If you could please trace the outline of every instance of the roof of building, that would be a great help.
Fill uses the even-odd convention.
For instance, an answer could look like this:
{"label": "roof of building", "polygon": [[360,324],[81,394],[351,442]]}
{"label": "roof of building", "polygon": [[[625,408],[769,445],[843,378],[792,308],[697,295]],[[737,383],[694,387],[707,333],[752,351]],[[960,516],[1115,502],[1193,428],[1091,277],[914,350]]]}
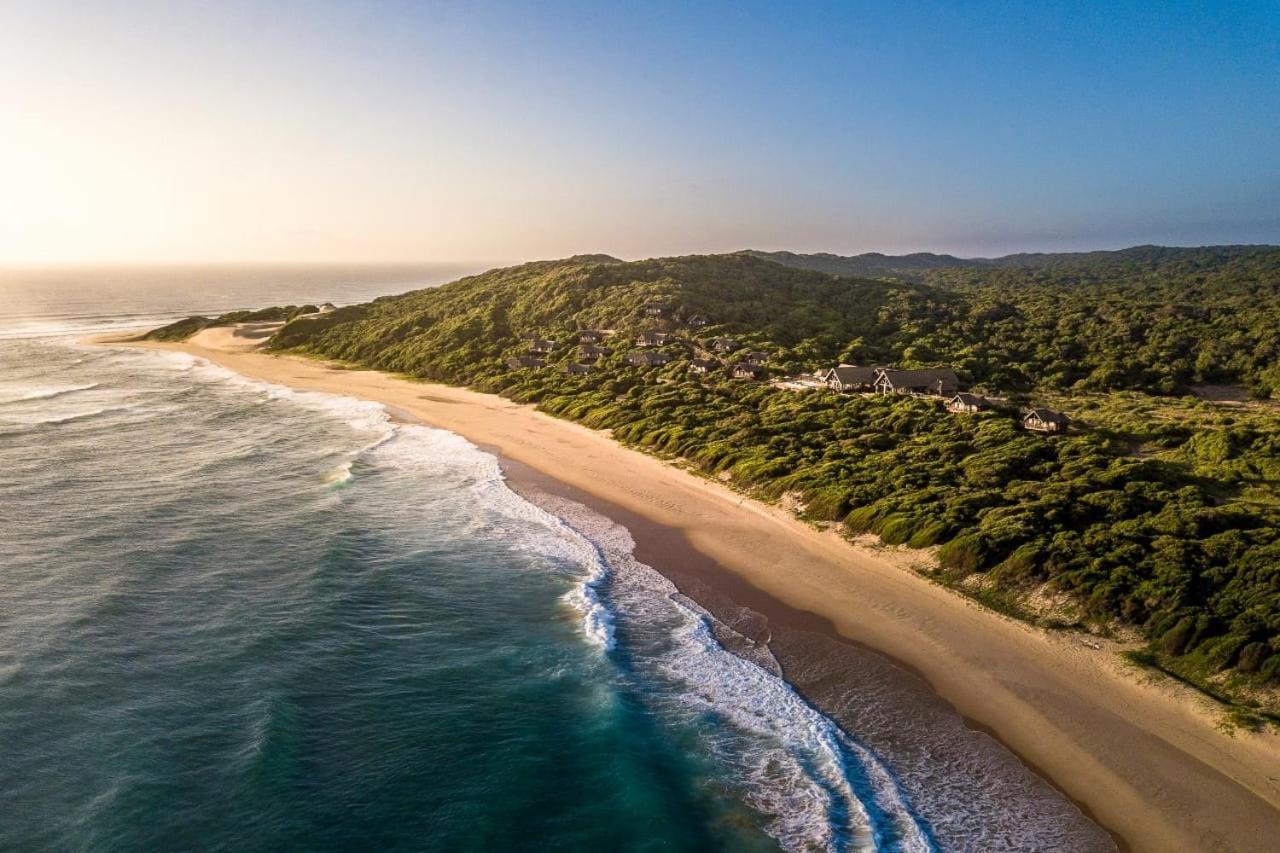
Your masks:
{"label": "roof of building", "polygon": [[867,367],[848,365],[841,365],[831,369],[826,375],[829,379],[833,373],[837,380],[844,385],[872,385],[882,368],[876,367]]}
{"label": "roof of building", "polygon": [[1033,417],[1045,423],[1056,423],[1064,425],[1069,423],[1069,418],[1064,414],[1048,408],[1033,408],[1026,413],[1024,420],[1030,419]]}
{"label": "roof of building", "polygon": [[895,387],[926,387],[935,385],[940,381],[945,385],[958,385],[958,377],[951,368],[909,369],[882,368],[879,373]]}
{"label": "roof of building", "polygon": [[665,363],[671,360],[671,356],[665,353],[640,350],[634,350],[627,353],[627,360],[633,363],[640,362],[651,364],[660,364]]}
{"label": "roof of building", "polygon": [[980,407],[988,407],[992,404],[984,397],[966,392],[959,392],[948,402],[957,402],[964,405]]}
{"label": "roof of building", "polygon": [[712,359],[696,358],[690,361],[690,367],[696,367],[703,368],[708,370],[718,368],[721,364],[717,361]]}

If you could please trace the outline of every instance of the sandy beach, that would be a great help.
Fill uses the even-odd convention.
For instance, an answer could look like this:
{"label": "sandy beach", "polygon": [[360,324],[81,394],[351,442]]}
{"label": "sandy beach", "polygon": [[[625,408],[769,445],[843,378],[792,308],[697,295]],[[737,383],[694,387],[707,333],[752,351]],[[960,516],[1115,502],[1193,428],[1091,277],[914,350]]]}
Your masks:
{"label": "sandy beach", "polygon": [[[183,344],[130,343],[190,353],[257,380],[381,402],[406,415],[459,434],[611,511],[629,516],[641,558],[657,567],[702,561],[741,585],[735,594],[755,598],[752,606],[768,613],[772,600],[792,615],[811,615],[813,625],[881,652],[925,678],[935,691],[975,725],[992,733],[1117,837],[1122,847],[1145,851],[1275,851],[1280,834],[1280,735],[1222,729],[1222,709],[1193,690],[1124,665],[1111,644],[1090,637],[1038,629],[990,611],[913,573],[908,564],[921,556],[854,545],[676,467],[618,445],[609,436],[492,395],[257,351],[269,329],[209,329]],[[647,524],[666,532],[664,536],[633,528]]]}

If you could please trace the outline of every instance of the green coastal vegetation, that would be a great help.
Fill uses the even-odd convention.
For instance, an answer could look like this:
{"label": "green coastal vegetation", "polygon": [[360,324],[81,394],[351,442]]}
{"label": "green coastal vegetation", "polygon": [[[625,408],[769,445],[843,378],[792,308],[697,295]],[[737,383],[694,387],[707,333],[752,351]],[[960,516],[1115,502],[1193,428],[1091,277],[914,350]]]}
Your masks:
{"label": "green coastal vegetation", "polygon": [[[616,438],[854,536],[874,534],[887,544],[936,549],[936,578],[1007,612],[1046,624],[1142,638],[1141,659],[1263,716],[1276,714],[1280,669],[1280,410],[1272,400],[1280,395],[1280,249],[1263,247],[1141,248],[1124,251],[949,263],[943,256],[876,257],[873,269],[831,256],[736,254],[623,262],[601,255],[502,268],[442,286],[291,320],[271,338],[271,347],[503,394],[611,434]],[[947,412],[938,397],[838,393],[821,384],[735,379],[731,368],[750,350],[776,380],[849,364],[954,368],[964,387],[1002,401],[973,415]],[[1028,432],[1019,413],[1032,404],[1068,412],[1072,427],[1060,436]],[[643,351],[665,353],[666,363],[630,364],[637,337],[648,330],[670,333]],[[599,351],[580,350],[580,331],[600,330]],[[710,345],[727,337],[742,347],[728,356]]]}
{"label": "green coastal vegetation", "polygon": [[210,327],[227,326],[243,323],[271,323],[286,322],[302,315],[318,313],[320,309],[316,305],[272,307],[253,311],[247,310],[232,311],[216,317],[191,316],[151,331],[143,336],[145,340],[166,341],[178,341],[185,340],[198,332]]}

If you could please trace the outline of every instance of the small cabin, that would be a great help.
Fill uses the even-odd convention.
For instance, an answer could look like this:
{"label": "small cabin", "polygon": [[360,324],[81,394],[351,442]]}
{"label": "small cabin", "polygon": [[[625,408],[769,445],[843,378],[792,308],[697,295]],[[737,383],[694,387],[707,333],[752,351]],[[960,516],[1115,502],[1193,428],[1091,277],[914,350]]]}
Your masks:
{"label": "small cabin", "polygon": [[637,336],[635,342],[635,346],[646,347],[663,346],[673,341],[673,336],[666,332],[652,331],[646,331]]}
{"label": "small cabin", "polygon": [[972,414],[991,409],[992,405],[987,399],[981,396],[965,392],[961,392],[956,394],[946,402],[947,412]]}
{"label": "small cabin", "polygon": [[584,375],[590,373],[592,368],[589,364],[581,363],[567,363],[562,370],[564,374],[573,376],[578,375]]}
{"label": "small cabin", "polygon": [[642,367],[648,367],[664,365],[671,360],[671,356],[665,353],[650,351],[638,350],[629,352],[625,355],[625,360],[628,365]]}
{"label": "small cabin", "polygon": [[822,378],[831,390],[841,393],[868,392],[874,390],[875,383],[882,368],[876,367],[863,367],[851,365],[840,365],[828,371]]}
{"label": "small cabin", "polygon": [[740,379],[746,379],[759,380],[764,378],[767,374],[764,368],[757,365],[745,362],[741,362],[734,365],[732,369],[732,377]]}
{"label": "small cabin", "polygon": [[553,352],[557,343],[550,339],[542,339],[534,337],[527,339],[529,346],[530,352],[544,354]]}
{"label": "small cabin", "polygon": [[688,326],[695,328],[700,328],[709,325],[710,321],[706,315],[698,314],[693,314],[686,321]]}
{"label": "small cabin", "polygon": [[545,363],[542,359],[529,355],[522,355],[509,358],[507,362],[508,367],[514,370],[525,369],[533,369],[545,367]]}
{"label": "small cabin", "polygon": [[740,356],[741,360],[746,363],[758,366],[762,366],[766,364],[770,358],[770,354],[758,351],[751,351]]}
{"label": "small cabin", "polygon": [[885,368],[880,370],[874,384],[874,389],[881,394],[907,394],[944,397],[948,398],[957,393],[959,384],[957,375],[949,368],[940,368],[913,370]]}
{"label": "small cabin", "polygon": [[742,347],[741,343],[736,340],[725,337],[719,337],[711,340],[708,345],[711,350],[722,353],[731,353]]}
{"label": "small cabin", "polygon": [[700,374],[706,374],[719,368],[720,363],[712,359],[697,358],[690,361],[689,372]]}
{"label": "small cabin", "polygon": [[660,302],[648,302],[643,307],[643,312],[646,316],[655,317],[660,317],[665,316],[668,310],[668,306],[664,303]]}
{"label": "small cabin", "polygon": [[586,363],[593,362],[609,354],[609,350],[605,348],[597,346],[583,344],[578,349],[579,361]]}
{"label": "small cabin", "polygon": [[1065,414],[1046,408],[1033,408],[1023,416],[1023,426],[1029,430],[1046,433],[1060,433],[1066,430],[1070,422],[1069,418]]}
{"label": "small cabin", "polygon": [[583,329],[578,332],[578,342],[584,344],[591,344],[598,343],[605,337],[602,331],[590,329]]}

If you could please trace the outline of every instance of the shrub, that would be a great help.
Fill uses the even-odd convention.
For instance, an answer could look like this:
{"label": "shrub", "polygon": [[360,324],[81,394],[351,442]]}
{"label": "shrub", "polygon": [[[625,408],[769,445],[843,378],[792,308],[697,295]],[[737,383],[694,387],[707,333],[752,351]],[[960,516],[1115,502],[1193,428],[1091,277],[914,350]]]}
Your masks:
{"label": "shrub", "polygon": [[977,534],[964,534],[943,545],[939,550],[938,557],[943,567],[958,573],[967,574],[977,571],[985,566],[988,550],[984,539]]}
{"label": "shrub", "polygon": [[1194,616],[1188,615],[1179,620],[1174,627],[1162,636],[1159,641],[1161,650],[1166,654],[1175,656],[1181,654],[1188,644],[1195,629],[1196,620]]}
{"label": "shrub", "polygon": [[914,532],[915,528],[913,517],[900,514],[895,514],[884,519],[879,528],[879,535],[884,543],[890,545],[900,545],[907,541]]}

